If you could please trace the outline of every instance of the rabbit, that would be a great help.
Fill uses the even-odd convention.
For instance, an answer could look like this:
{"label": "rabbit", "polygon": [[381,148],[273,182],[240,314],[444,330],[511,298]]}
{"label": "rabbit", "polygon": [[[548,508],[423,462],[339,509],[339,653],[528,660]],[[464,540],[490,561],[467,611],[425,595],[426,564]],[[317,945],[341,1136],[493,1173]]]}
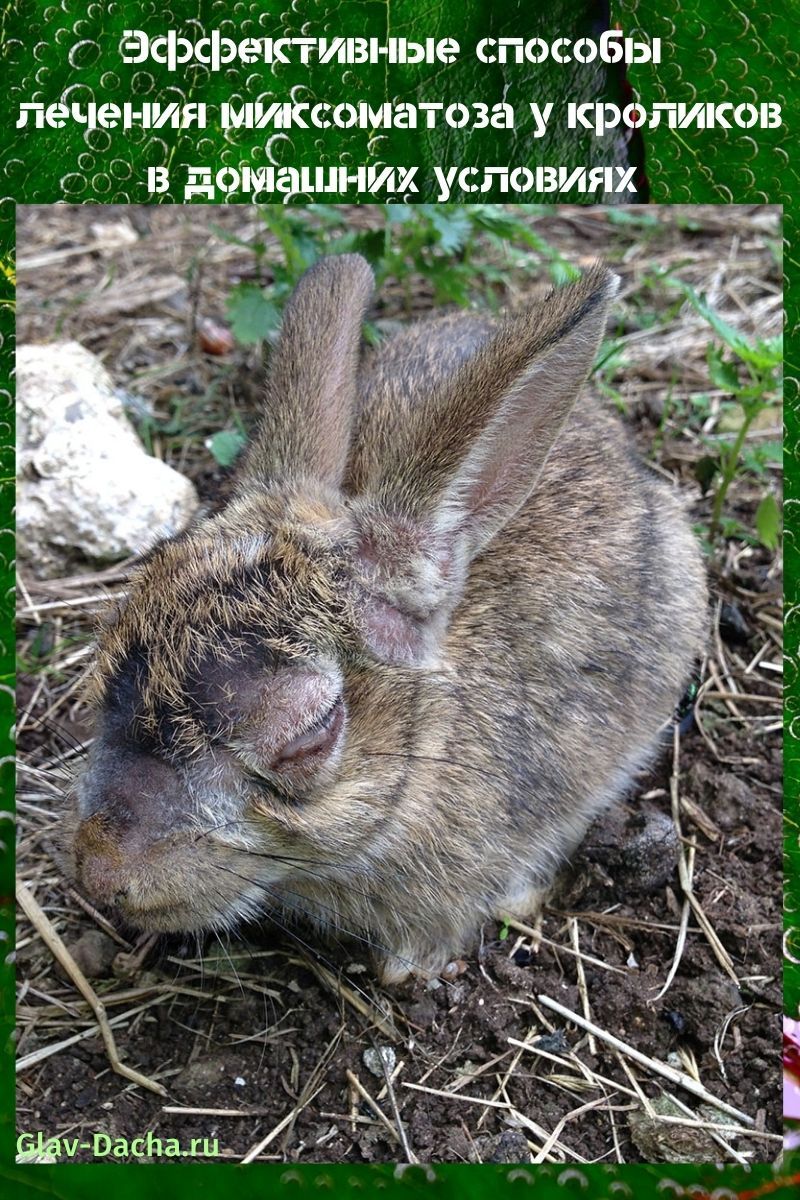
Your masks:
{"label": "rabbit", "polygon": [[90,687],[97,728],[85,770],[77,782],[72,854],[77,880],[87,895],[146,931],[220,930],[269,916],[368,941],[383,983],[439,975],[470,949],[487,918],[531,916],[591,822],[653,757],[705,639],[707,602],[702,556],[674,492],[638,462],[622,426],[584,387],[603,333],[617,278],[600,264],[529,308],[500,319],[469,312],[422,321],[361,356],[361,327],[375,282],[367,262],[356,254],[323,257],[300,278],[269,361],[263,416],[223,505],[154,547],[136,567],[127,598],[103,617]]}

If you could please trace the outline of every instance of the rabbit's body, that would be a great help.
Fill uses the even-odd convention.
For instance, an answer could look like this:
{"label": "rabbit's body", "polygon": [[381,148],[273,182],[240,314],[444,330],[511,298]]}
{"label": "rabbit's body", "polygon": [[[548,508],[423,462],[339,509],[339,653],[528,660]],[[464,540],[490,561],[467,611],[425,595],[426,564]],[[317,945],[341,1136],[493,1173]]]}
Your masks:
{"label": "rabbit's body", "polygon": [[[610,277],[600,272],[550,297],[548,306],[501,325],[470,315],[414,326],[358,363],[358,332],[368,281],[363,262],[349,256],[319,265],[298,287],[272,367],[266,424],[243,466],[237,495],[224,510],[153,552],[135,579],[129,603],[101,635],[96,691],[101,708],[97,746],[82,784],[75,856],[84,887],[148,927],[177,930],[229,924],[245,916],[288,912],[371,941],[389,981],[413,969],[435,973],[470,945],[482,920],[492,915],[528,915],[591,821],[652,754],[702,644],[706,595],[699,553],[673,494],[638,464],[618,423],[585,395],[572,407],[602,331]],[[357,295],[308,368],[299,361],[338,290]]]}

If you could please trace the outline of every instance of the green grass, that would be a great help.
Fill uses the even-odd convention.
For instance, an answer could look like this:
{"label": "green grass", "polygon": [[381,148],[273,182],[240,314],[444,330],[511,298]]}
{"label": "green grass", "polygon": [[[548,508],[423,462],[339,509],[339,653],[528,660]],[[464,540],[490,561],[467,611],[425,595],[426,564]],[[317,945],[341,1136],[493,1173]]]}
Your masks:
{"label": "green grass", "polygon": [[[774,442],[751,448],[746,447],[747,436],[763,413],[778,419],[782,386],[783,336],[766,339],[749,338],[720,317],[704,297],[683,281],[673,278],[669,281],[680,289],[694,308],[706,321],[720,343],[709,341],[706,358],[711,383],[730,397],[723,406],[719,427],[723,432],[705,442],[709,452],[695,467],[702,487],[713,492],[712,508],[707,537],[712,545],[721,538],[741,535],[737,525],[732,530],[724,512],[725,501],[732,483],[739,473],[748,471],[763,479],[769,462],[780,462],[780,447]],[[774,493],[766,487],[755,513],[755,533],[758,541],[771,551],[778,547],[781,529],[780,511]]]}
{"label": "green grass", "polygon": [[[382,220],[375,228],[353,229],[344,214],[331,206],[309,205],[302,209],[268,205],[259,210],[267,232],[272,235],[267,279],[267,241],[243,242],[218,228],[218,236],[253,250],[259,282],[242,282],[232,290],[228,303],[228,315],[235,338],[245,345],[273,337],[280,324],[283,305],[304,271],[323,255],[358,252],[373,266],[378,288],[390,277],[398,281],[404,290],[407,310],[411,310],[413,278],[422,276],[432,288],[434,302],[469,306],[479,294],[484,301],[496,304],[496,292],[504,287],[510,267],[530,275],[546,270],[555,284],[577,278],[580,272],[530,226],[528,207],[518,213],[499,205],[384,205],[371,206]],[[281,255],[277,261],[274,254],[275,241]]]}

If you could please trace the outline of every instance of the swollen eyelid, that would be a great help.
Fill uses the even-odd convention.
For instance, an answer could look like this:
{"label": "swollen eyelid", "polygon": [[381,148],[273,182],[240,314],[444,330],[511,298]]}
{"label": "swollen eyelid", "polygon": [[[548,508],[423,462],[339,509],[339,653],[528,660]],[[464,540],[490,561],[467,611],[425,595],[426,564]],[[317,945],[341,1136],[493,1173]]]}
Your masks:
{"label": "swollen eyelid", "polygon": [[288,742],[282,749],[275,760],[275,766],[322,750],[334,742],[340,726],[342,709],[341,700],[337,700],[327,713],[309,730]]}

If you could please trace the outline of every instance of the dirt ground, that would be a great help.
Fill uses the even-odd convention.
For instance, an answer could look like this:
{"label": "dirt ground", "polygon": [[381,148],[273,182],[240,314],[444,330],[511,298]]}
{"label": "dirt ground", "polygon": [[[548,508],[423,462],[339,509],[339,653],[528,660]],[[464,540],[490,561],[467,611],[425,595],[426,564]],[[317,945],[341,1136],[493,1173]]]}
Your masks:
{"label": "dirt ground", "polygon": [[[218,1138],[220,1158],[289,1162],[771,1161],[780,1149],[781,878],[780,565],[777,555],[739,536],[710,559],[714,622],[695,715],[665,740],[664,756],[622,805],[595,825],[537,926],[487,927],[454,978],[381,990],[358,944],[320,946],[302,930],[294,938],[267,922],[233,940],[141,939],[83,903],[58,868],[58,827],[72,773],[91,734],[79,687],[89,657],[92,617],[126,570],[77,564],[69,579],[43,581],[24,575],[20,609],[20,872],[105,1004],[123,1060],[167,1089],[167,1100],[114,1074],[90,1010],[25,917],[19,921],[19,1129],[61,1134]],[[253,272],[252,252],[219,236],[219,228],[249,243],[263,234],[256,212],[246,209],[22,209],[19,225],[19,343],[75,338],[101,357],[137,412],[151,415],[153,451],[191,475],[207,497],[225,484],[203,441],[240,411],[247,426],[257,413],[259,364],[252,349],[213,358],[197,346],[201,318],[223,322],[230,285]],[[780,329],[779,217],[771,209],[646,209],[652,223],[575,208],[531,213],[537,233],[578,266],[606,256],[622,276],[615,395],[644,455],[685,489],[698,524],[707,524],[710,506],[693,473],[718,425],[720,394],[707,379],[708,325],[678,297],[665,300],[652,281],[659,268],[674,270],[747,334],[772,335]],[[765,478],[742,473],[729,495],[728,509],[750,530]],[[736,1111],[725,1112],[658,1073],[662,1064],[684,1073]],[[405,319],[409,294],[389,281],[375,316]],[[542,293],[546,283],[510,271],[506,300]],[[690,415],[690,399],[701,392],[710,400],[702,428]],[[431,296],[422,282],[409,295],[414,313],[427,312]],[[646,1057],[638,1060],[608,1042],[608,1033]],[[375,219],[368,208],[346,211],[356,223]],[[550,1002],[592,1022],[591,1034]],[[765,425],[753,439],[781,436]]]}

